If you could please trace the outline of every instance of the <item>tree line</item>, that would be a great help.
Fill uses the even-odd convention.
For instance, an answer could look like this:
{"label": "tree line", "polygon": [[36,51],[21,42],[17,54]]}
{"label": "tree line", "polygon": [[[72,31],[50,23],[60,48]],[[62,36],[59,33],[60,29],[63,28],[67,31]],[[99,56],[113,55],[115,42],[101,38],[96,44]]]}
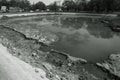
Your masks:
{"label": "tree line", "polygon": [[35,3],[31,4],[28,0],[8,0],[10,1],[6,0],[1,0],[0,2],[0,6],[7,6],[8,10],[10,6],[11,7],[18,7],[24,10],[24,11],[28,11],[32,10],[34,11],[38,10],[40,11],[49,9],[51,11],[56,11],[71,12],[80,12],[84,11],[89,12],[93,12],[102,13],[100,12],[104,13],[116,11],[120,11],[120,0],[89,0],[91,1],[85,0],[64,0],[62,4],[60,5],[56,2],[53,3],[49,5],[45,5],[44,3],[40,1],[34,4]]}
{"label": "tree line", "polygon": [[104,13],[116,11],[120,11],[120,0],[89,0],[91,1],[85,0],[69,0],[71,1],[65,0],[62,4],[62,10],[65,11],[82,12],[81,11],[91,12]]}
{"label": "tree line", "polygon": [[0,8],[2,6],[6,6],[8,10],[10,7],[18,7],[26,11],[30,10],[31,5],[29,1],[27,0],[1,0],[0,3]]}

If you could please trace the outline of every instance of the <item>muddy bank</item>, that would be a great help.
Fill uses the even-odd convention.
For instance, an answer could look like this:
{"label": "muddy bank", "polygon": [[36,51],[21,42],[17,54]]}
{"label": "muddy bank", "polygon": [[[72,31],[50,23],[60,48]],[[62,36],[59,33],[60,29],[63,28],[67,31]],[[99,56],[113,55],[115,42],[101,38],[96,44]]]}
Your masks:
{"label": "muddy bank", "polygon": [[[44,66],[48,76],[47,77],[51,78],[49,79],[55,80],[56,76],[57,74],[61,79],[66,80],[71,80],[69,79],[76,80],[105,80],[103,79],[111,80],[107,73],[106,73],[101,70],[100,69],[100,73],[97,76],[91,72],[90,72],[87,70],[90,65],[87,65],[90,63],[88,63],[83,59],[77,59],[64,54],[64,53],[59,52],[49,48],[49,46],[48,46],[43,43],[37,41],[37,40],[30,38],[28,38],[23,34],[19,32],[14,30],[14,29],[9,28],[2,25],[0,27],[0,42],[8,48],[11,54],[17,57],[34,66],[40,68],[38,67]],[[45,51],[44,51],[40,48],[48,49]],[[46,66],[46,64],[50,66],[52,67],[50,67]],[[93,67],[94,69],[94,64]],[[86,65],[86,69],[85,67]],[[101,75],[102,73],[102,77]]]}
{"label": "muddy bank", "polygon": [[98,66],[107,72],[111,73],[111,74],[115,75],[118,80],[120,79],[120,54],[118,53],[114,54],[111,54],[108,59],[109,60],[107,60],[102,63],[97,63]]}

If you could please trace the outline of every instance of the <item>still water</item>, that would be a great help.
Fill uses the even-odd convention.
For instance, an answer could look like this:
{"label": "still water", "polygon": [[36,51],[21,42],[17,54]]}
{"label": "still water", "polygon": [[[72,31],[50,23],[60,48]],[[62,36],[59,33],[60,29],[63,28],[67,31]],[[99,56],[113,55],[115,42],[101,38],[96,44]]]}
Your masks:
{"label": "still water", "polygon": [[[102,61],[108,58],[109,55],[115,53],[120,52],[120,33],[114,32],[108,27],[100,21],[101,17],[104,17],[102,16],[94,16],[68,15],[44,15],[40,16],[36,16],[24,18],[16,18],[12,20],[10,20],[6,23],[9,23],[13,25],[15,29],[20,31],[27,35],[28,35],[28,31],[30,32],[29,34],[35,34],[39,32],[46,36],[50,38],[51,42],[52,40],[53,42],[51,45],[51,47],[59,51],[67,53],[72,56],[80,58],[83,58],[90,62],[97,62]],[[116,20],[114,20],[115,22],[120,23],[120,19]],[[54,39],[55,37],[55,43],[54,41],[53,37]],[[45,32],[46,34],[43,33]],[[18,26],[19,24],[19,28]],[[57,35],[57,39],[56,37]]]}
{"label": "still water", "polygon": [[51,32],[57,35],[58,36],[58,40],[55,42],[51,44],[53,48],[59,51],[65,52],[72,56],[77,57],[83,58],[89,61],[90,62],[97,62],[102,61],[108,58],[109,55],[118,52],[120,52],[120,34],[112,31],[111,30],[110,28],[106,27],[106,25],[100,22],[99,17],[95,17],[91,18],[78,16],[47,16],[43,18],[42,18],[41,22],[44,23],[42,29],[47,30],[45,31]]}

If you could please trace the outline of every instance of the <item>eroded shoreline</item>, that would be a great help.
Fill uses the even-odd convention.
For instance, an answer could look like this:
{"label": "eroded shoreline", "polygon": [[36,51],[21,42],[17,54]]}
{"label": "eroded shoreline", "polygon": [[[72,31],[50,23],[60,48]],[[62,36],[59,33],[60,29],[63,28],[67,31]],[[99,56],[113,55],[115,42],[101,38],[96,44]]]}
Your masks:
{"label": "eroded shoreline", "polygon": [[[86,60],[79,58],[72,57],[70,56],[66,53],[61,52],[54,50],[50,48],[49,47],[49,46],[44,44],[44,43],[38,41],[38,40],[31,38],[27,37],[22,33],[12,28],[9,28],[9,26],[0,25],[0,42],[9,49],[9,51],[12,55],[17,57],[30,64],[33,66],[38,67],[38,69],[41,65],[45,67],[48,76],[47,77],[52,80],[57,80],[57,75],[59,76],[60,80],[71,80],[69,79],[76,80],[110,80],[117,80],[116,76],[113,75],[112,77],[108,75],[111,75],[111,73],[109,73],[98,68],[97,67],[96,64],[92,64],[87,62]],[[90,70],[92,72],[89,72],[89,68],[87,71],[88,66],[89,67],[92,68],[96,68],[95,70],[98,70],[99,73],[95,73],[97,72]],[[102,77],[101,75],[102,73]],[[94,73],[96,74],[93,74]],[[97,77],[96,75],[97,74]]]}

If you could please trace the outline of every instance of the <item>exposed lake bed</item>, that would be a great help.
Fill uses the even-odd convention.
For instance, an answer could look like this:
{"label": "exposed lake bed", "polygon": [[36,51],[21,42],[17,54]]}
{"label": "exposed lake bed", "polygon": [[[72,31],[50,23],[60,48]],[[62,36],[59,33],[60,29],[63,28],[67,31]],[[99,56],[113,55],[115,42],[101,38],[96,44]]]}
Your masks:
{"label": "exposed lake bed", "polygon": [[[34,40],[34,39],[39,41],[37,42],[42,42],[45,44],[49,45],[51,49],[55,50],[59,52],[63,52],[70,55],[78,58],[82,58],[86,60],[88,61],[86,62],[92,63],[101,62],[107,59],[110,54],[115,53],[120,51],[120,44],[119,46],[120,40],[119,33],[114,32],[110,30],[110,29],[100,22],[100,18],[99,17],[97,18],[84,18],[78,15],[73,17],[74,16],[55,15],[45,15],[43,16],[35,16],[29,17],[23,18],[25,17],[18,18],[14,18],[6,20],[1,21],[1,24],[6,25],[4,26],[9,27],[19,32],[29,38]],[[92,72],[91,68],[90,70],[91,64],[89,65],[82,66],[81,67],[85,67],[86,66],[87,70]],[[53,56],[53,58],[56,57],[57,55],[55,57],[54,50],[53,52],[51,51],[49,57]],[[76,65],[79,67],[75,69],[79,69],[80,68],[80,64],[78,61],[78,63],[74,63],[74,65]],[[48,63],[49,62],[53,63],[54,60],[48,59]],[[64,56],[63,60],[64,66],[65,65],[64,61],[66,61],[66,59]],[[58,64],[54,64],[57,65],[62,66],[62,64],[60,63]],[[98,75],[98,77],[100,73],[105,73],[100,70],[101,71]],[[94,70],[93,72],[95,75],[96,70]],[[72,64],[68,64],[68,66],[71,66]],[[57,57],[61,59],[63,59],[59,57],[59,56]],[[69,69],[71,70],[72,68],[70,67]],[[45,52],[50,52],[48,51],[47,51]],[[93,67],[92,70],[94,67],[93,65]],[[37,49],[37,46],[36,47]],[[61,60],[60,61],[61,63]]]}

